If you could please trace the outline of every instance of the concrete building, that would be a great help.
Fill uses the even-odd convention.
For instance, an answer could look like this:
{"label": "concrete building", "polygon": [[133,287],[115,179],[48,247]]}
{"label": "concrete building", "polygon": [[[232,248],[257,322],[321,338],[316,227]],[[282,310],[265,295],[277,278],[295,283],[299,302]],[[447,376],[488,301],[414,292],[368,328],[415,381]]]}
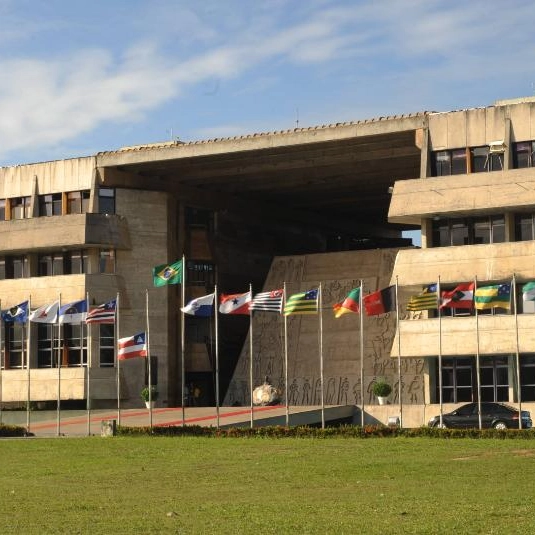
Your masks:
{"label": "concrete building", "polygon": [[[443,113],[430,112],[200,142],[173,142],[129,147],[84,158],[0,168],[0,255],[0,297],[3,310],[31,298],[32,309],[60,298],[63,304],[89,296],[92,306],[120,296],[119,336],[130,336],[145,329],[146,302],[149,308],[153,381],[157,381],[161,406],[181,404],[180,286],[152,287],[152,267],[186,256],[187,299],[211,292],[215,282],[222,293],[268,290],[288,282],[290,293],[322,283],[324,294],[325,399],[331,404],[360,403],[362,390],[371,413],[384,420],[394,408],[377,408],[369,388],[378,377],[386,377],[395,386],[391,402],[404,401],[407,425],[420,425],[437,408],[439,375],[443,377],[442,397],[445,404],[474,399],[480,389],[484,399],[516,402],[519,379],[523,402],[535,401],[534,308],[517,296],[519,314],[497,309],[488,314],[442,317],[404,311],[409,297],[439,280],[444,290],[477,279],[482,285],[510,281],[514,273],[517,286],[535,278],[534,233],[535,194],[531,170],[535,136],[535,99],[520,99],[482,108]],[[104,407],[116,404],[116,369],[113,357],[114,326],[66,326],[61,330],[50,325],[3,323],[1,397],[3,404],[24,403],[28,398],[44,406],[56,403],[59,370],[61,374],[61,400],[65,406],[85,406],[89,377],[91,405]],[[220,388],[226,404],[246,403],[249,318],[220,316]],[[296,405],[317,402],[318,357],[314,337],[319,329],[312,319],[291,317],[288,395]],[[334,320],[329,309],[362,280],[365,293],[399,283],[400,328],[397,336],[395,314],[365,319],[364,378],[360,375],[359,328],[355,315]],[[186,383],[200,386],[200,404],[214,403],[214,350],[210,322],[186,318]],[[255,383],[268,374],[274,382],[281,382],[281,318],[258,316],[253,333]],[[119,366],[123,406],[140,406],[139,392],[146,381],[145,360],[135,358]],[[422,229],[421,248],[412,247],[401,231]],[[398,380],[398,361],[402,364],[402,385]]]}

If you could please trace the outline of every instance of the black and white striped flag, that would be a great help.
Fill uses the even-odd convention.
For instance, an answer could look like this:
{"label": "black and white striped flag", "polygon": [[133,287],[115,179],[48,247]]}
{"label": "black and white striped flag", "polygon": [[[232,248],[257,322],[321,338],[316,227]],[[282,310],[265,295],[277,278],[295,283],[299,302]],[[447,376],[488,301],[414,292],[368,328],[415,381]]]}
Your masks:
{"label": "black and white striped flag", "polygon": [[264,292],[259,293],[255,295],[250,305],[250,311],[259,311],[276,312],[280,314],[282,310],[283,296],[283,292],[282,288],[277,290],[275,290]]}

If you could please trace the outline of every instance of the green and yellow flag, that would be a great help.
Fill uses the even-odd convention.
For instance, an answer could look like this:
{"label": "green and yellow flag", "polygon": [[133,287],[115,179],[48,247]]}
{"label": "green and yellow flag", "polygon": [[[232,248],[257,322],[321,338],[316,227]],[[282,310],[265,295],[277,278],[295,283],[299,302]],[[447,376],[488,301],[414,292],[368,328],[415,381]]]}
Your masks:
{"label": "green and yellow flag", "polygon": [[284,317],[293,314],[318,314],[318,289],[315,289],[295,294],[289,297],[285,304],[283,313]]}
{"label": "green and yellow flag", "polygon": [[511,291],[511,284],[499,284],[490,286],[478,287],[475,291],[474,297],[475,309],[482,310],[496,308],[510,309]]}
{"label": "green and yellow flag", "polygon": [[173,263],[158,265],[153,268],[153,280],[154,286],[159,287],[171,284],[178,284],[182,282],[182,270],[183,272],[182,260],[179,260]]}
{"label": "green and yellow flag", "polygon": [[431,285],[424,289],[421,293],[417,295],[411,296],[407,306],[407,311],[419,311],[437,309],[438,307],[438,302],[437,285]]}

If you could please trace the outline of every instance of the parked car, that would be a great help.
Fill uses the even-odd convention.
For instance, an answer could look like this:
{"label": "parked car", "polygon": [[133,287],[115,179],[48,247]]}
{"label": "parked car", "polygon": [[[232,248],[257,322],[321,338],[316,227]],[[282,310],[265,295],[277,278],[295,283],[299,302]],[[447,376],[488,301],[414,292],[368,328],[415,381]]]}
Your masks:
{"label": "parked car", "polygon": [[[510,428],[514,429],[519,427],[519,411],[516,409],[502,403],[486,402],[481,402],[481,420],[483,428],[488,428],[503,429]],[[447,428],[479,428],[478,403],[468,403],[451,412],[442,415],[442,427]],[[522,428],[532,428],[532,423],[530,412],[522,410]],[[432,427],[440,427],[440,416],[435,416],[429,420],[428,426]]]}

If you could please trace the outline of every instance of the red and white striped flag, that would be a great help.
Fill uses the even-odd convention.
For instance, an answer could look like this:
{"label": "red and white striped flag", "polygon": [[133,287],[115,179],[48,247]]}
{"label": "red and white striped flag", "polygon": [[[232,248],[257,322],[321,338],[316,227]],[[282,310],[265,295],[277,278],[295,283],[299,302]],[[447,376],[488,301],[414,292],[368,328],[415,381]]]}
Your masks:
{"label": "red and white striped flag", "polygon": [[118,360],[124,360],[139,357],[147,357],[146,334],[147,333],[143,332],[133,336],[119,339],[118,342]]}

